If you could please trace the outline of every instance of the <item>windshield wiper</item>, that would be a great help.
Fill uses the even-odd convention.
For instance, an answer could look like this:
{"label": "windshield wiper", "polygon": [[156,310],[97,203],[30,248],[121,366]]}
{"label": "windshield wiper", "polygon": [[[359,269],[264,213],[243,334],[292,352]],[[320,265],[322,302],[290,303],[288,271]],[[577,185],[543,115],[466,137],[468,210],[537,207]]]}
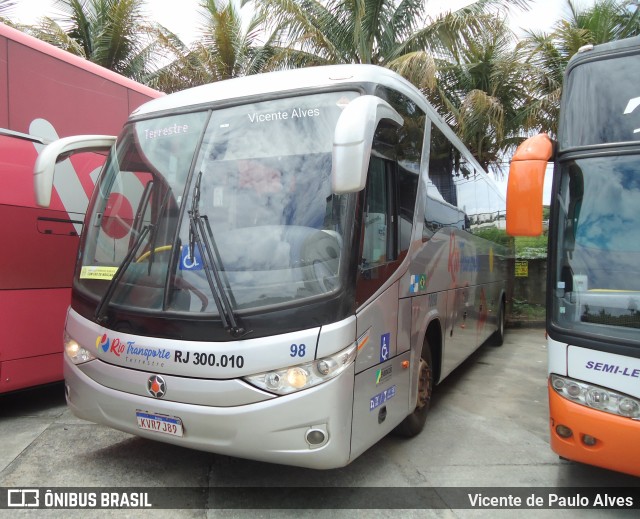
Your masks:
{"label": "windshield wiper", "polygon": [[[197,245],[203,260],[203,269],[224,328],[235,338],[243,336],[248,332],[242,327],[234,313],[222,280],[220,276],[220,270],[217,259],[217,247],[206,216],[200,215],[199,208],[202,171],[200,171],[197,178],[193,193],[191,210],[188,211],[190,224],[189,233],[189,254],[191,262],[195,260],[195,250]],[[209,232],[205,227],[206,222]]]}
{"label": "windshield wiper", "polygon": [[98,324],[103,324],[107,320],[106,315],[106,311],[115,291],[119,284],[126,270],[133,260],[135,256],[135,254],[143,240],[149,232],[152,225],[146,225],[139,234],[135,242],[118,268],[114,276],[109,283],[107,289],[95,311],[94,318]]}

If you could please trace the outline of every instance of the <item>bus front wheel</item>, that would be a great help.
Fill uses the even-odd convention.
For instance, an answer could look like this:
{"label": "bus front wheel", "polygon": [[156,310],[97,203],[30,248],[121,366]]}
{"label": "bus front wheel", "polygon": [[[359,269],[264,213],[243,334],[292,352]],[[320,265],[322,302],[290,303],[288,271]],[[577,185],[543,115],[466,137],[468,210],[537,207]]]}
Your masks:
{"label": "bus front wheel", "polygon": [[394,430],[395,434],[406,437],[413,437],[419,434],[424,427],[430,406],[433,387],[433,377],[431,351],[427,342],[424,343],[418,370],[417,385],[417,393],[416,406],[412,413],[407,416]]}

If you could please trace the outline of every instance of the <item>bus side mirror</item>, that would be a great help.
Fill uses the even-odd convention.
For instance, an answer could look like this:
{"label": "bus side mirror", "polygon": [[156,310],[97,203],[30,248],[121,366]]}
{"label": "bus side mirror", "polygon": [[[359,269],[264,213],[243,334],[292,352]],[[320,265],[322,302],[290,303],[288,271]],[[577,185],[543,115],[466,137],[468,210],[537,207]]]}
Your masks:
{"label": "bus side mirror", "polygon": [[75,153],[84,152],[91,152],[108,151],[116,141],[116,137],[103,135],[87,135],[83,136],[76,136],[61,138],[51,143],[44,147],[38,156],[34,166],[34,186],[36,203],[41,207],[49,207],[53,185],[54,171],[56,163],[62,161]]}
{"label": "bus side mirror", "polygon": [[336,124],[334,135],[332,161],[332,192],[336,194],[348,193],[361,191],[365,187],[366,183],[373,138],[379,123],[383,120],[388,120],[400,127],[404,124],[402,117],[387,102],[380,98],[372,95],[364,95],[353,100],[345,107]]}
{"label": "bus side mirror", "polygon": [[506,216],[507,222],[506,229],[508,235],[515,236],[538,236],[542,234],[543,194],[544,180],[547,163],[554,157],[554,144],[547,134],[539,134],[526,140],[517,148],[510,165],[507,188],[507,209]]}

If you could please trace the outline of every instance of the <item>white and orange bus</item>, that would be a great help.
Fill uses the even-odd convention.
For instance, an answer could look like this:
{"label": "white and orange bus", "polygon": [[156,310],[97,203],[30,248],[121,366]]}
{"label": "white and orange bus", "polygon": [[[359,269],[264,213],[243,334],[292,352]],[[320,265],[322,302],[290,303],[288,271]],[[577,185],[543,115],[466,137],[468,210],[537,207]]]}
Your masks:
{"label": "white and orange bus", "polygon": [[542,186],[547,161],[554,160],[554,168],[549,235],[549,260],[547,292],[548,368],[551,448],[563,458],[640,476],[640,37],[602,45],[585,47],[570,60],[565,77],[557,144],[544,135],[531,138],[520,146],[511,164],[508,189],[508,233],[515,235],[535,235],[542,231]]}
{"label": "white and orange bus", "polygon": [[33,185],[33,167],[39,152],[46,144],[61,137],[81,133],[117,132],[132,110],[160,93],[4,25],[0,24],[0,235],[4,245],[0,260],[0,393],[62,380],[62,349],[59,344],[69,300],[74,264],[85,211],[98,172],[105,155],[88,154],[61,162],[58,166],[50,208],[44,209],[35,204]]}

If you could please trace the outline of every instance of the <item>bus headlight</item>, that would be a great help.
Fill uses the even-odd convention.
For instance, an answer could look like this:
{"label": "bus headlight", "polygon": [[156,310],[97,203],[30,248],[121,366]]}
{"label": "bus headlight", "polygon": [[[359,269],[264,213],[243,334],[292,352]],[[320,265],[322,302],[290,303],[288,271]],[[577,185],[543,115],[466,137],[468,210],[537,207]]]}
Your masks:
{"label": "bus headlight", "polygon": [[287,394],[312,387],[325,382],[337,376],[351,365],[356,357],[357,349],[357,344],[353,343],[348,347],[333,355],[302,364],[248,376],[244,378],[248,383],[270,392],[281,395]]}
{"label": "bus headlight", "polygon": [[67,355],[72,362],[77,365],[87,362],[96,358],[91,352],[83,347],[76,341],[65,332],[64,335],[64,348]]}
{"label": "bus headlight", "polygon": [[640,402],[638,399],[598,386],[575,380],[570,378],[552,374],[550,378],[551,385],[557,393],[567,399],[579,404],[613,414],[634,419],[640,419]]}

